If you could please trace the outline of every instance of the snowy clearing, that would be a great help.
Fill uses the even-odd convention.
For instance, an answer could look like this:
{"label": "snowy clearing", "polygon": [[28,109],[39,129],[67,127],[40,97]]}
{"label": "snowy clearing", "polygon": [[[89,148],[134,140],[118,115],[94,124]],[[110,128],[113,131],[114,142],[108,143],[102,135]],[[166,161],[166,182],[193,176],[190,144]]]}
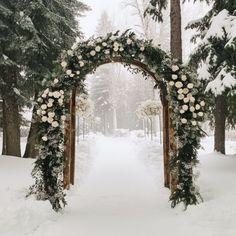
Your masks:
{"label": "snowy clearing", "polygon": [[235,236],[236,228],[235,220],[236,216],[236,190],[234,182],[236,178],[236,150],[236,142],[227,142],[227,151],[233,155],[225,156],[212,152],[212,138],[203,139],[204,150],[200,151],[200,163],[199,167],[200,175],[198,182],[204,202],[197,206],[192,206],[186,211],[180,206],[172,210],[168,201],[169,191],[163,187],[163,180],[162,145],[132,137],[121,137],[111,138],[100,136],[90,136],[87,141],[82,141],[78,147],[79,154],[76,162],[76,186],[69,191],[67,197],[68,205],[61,215],[53,212],[49,203],[36,201],[32,197],[26,200],[24,196],[26,195],[28,186],[33,183],[30,173],[32,168],[33,160],[28,160],[11,157],[0,157],[0,177],[1,181],[0,196],[0,236],[47,236],[51,235],[90,236],[151,236],[162,235],[169,236],[174,234],[184,236]]}

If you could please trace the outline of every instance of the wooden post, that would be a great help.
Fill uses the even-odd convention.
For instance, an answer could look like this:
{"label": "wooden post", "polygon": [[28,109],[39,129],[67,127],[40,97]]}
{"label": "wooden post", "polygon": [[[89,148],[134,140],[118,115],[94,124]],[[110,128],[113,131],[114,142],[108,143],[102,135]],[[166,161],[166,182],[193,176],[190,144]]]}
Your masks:
{"label": "wooden post", "polygon": [[164,163],[164,186],[168,188],[170,188],[170,170],[169,166],[170,162],[170,149],[169,130],[169,120],[170,122],[169,115],[169,103],[166,97],[163,96],[162,102],[163,106],[163,145]]}
{"label": "wooden post", "polygon": [[76,135],[75,131],[76,131],[76,95],[76,88],[74,88],[72,92],[72,96],[70,104],[70,112],[71,120],[70,118],[71,123],[70,138],[71,142],[70,147],[71,145],[71,149],[70,156],[71,154],[70,161],[70,182],[73,186],[74,184],[75,166],[75,149]]}

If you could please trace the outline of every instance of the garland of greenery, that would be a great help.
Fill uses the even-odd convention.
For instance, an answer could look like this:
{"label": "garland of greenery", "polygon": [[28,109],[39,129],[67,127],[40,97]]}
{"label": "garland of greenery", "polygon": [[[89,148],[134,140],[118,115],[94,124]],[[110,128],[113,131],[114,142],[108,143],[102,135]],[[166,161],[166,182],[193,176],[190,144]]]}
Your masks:
{"label": "garland of greenery", "polygon": [[177,187],[170,197],[173,208],[178,202],[183,202],[186,206],[190,204],[196,204],[200,196],[198,189],[194,184],[193,177],[193,168],[197,163],[197,150],[200,144],[200,139],[202,132],[199,123],[203,118],[203,108],[205,104],[201,99],[199,91],[199,85],[191,72],[186,68],[175,63],[172,64],[169,56],[160,49],[152,46],[152,42],[138,39],[134,33],[127,31],[121,35],[119,32],[109,34],[105,37],[92,38],[87,41],[77,43],[69,50],[63,53],[56,73],[45,79],[45,89],[40,95],[37,101],[37,108],[39,132],[39,154],[34,167],[32,174],[36,180],[35,184],[31,187],[30,192],[36,194],[37,198],[43,200],[49,200],[54,210],[59,211],[66,204],[63,186],[64,144],[64,124],[67,117],[67,113],[66,105],[70,98],[70,92],[74,86],[79,86],[83,89],[84,79],[87,74],[95,71],[97,67],[103,64],[115,61],[122,62],[127,65],[135,65],[140,64],[149,70],[137,69],[135,72],[140,71],[147,77],[149,71],[158,78],[156,82],[158,85],[163,84],[167,90],[172,110],[172,117],[173,126],[175,130],[176,152],[171,154],[171,170],[175,175],[177,179]]}

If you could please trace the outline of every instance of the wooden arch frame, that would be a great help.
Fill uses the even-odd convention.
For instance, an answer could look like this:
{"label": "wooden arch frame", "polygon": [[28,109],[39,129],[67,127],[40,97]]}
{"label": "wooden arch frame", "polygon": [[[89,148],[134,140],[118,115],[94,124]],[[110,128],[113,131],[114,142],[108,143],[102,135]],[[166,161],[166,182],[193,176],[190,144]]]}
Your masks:
{"label": "wooden arch frame", "polygon": [[[114,63],[129,64],[137,67],[144,72],[155,81],[160,91],[162,105],[163,107],[163,117],[162,115],[163,123],[163,154],[164,182],[164,186],[171,189],[173,191],[175,188],[176,182],[175,184],[174,177],[170,171],[170,152],[171,148],[175,151],[173,148],[175,146],[174,142],[173,131],[173,127],[171,126],[169,102],[167,96],[168,95],[166,85],[162,81],[158,80],[157,76],[149,69],[147,65],[139,61],[133,60],[132,62],[128,62],[120,57],[116,57],[105,61],[97,67],[107,64]],[[64,156],[65,160],[63,175],[63,183],[65,189],[69,189],[70,185],[74,185],[75,173],[75,158],[76,124],[76,109],[75,111],[76,103],[76,86],[72,89],[69,101],[68,107],[69,112],[65,127],[65,152]]]}

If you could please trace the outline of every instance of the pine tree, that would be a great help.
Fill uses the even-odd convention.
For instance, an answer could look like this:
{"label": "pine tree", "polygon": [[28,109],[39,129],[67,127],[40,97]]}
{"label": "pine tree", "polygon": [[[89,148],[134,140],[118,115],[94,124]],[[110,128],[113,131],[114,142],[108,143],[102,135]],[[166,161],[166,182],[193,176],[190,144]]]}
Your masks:
{"label": "pine tree", "polygon": [[236,74],[236,39],[235,35],[236,19],[236,2],[233,0],[220,1],[222,0],[207,1],[212,4],[212,7],[203,18],[189,24],[187,28],[196,29],[197,33],[192,39],[195,43],[199,39],[201,40],[194,54],[192,54],[191,59],[192,64],[198,64],[198,69],[199,79],[201,79],[205,85],[207,94],[210,100],[209,105],[210,106],[209,111],[213,111],[214,115],[209,114],[209,118],[213,118],[215,129],[215,144],[214,149],[219,152],[225,154],[225,133],[226,125],[234,127],[236,123]]}

